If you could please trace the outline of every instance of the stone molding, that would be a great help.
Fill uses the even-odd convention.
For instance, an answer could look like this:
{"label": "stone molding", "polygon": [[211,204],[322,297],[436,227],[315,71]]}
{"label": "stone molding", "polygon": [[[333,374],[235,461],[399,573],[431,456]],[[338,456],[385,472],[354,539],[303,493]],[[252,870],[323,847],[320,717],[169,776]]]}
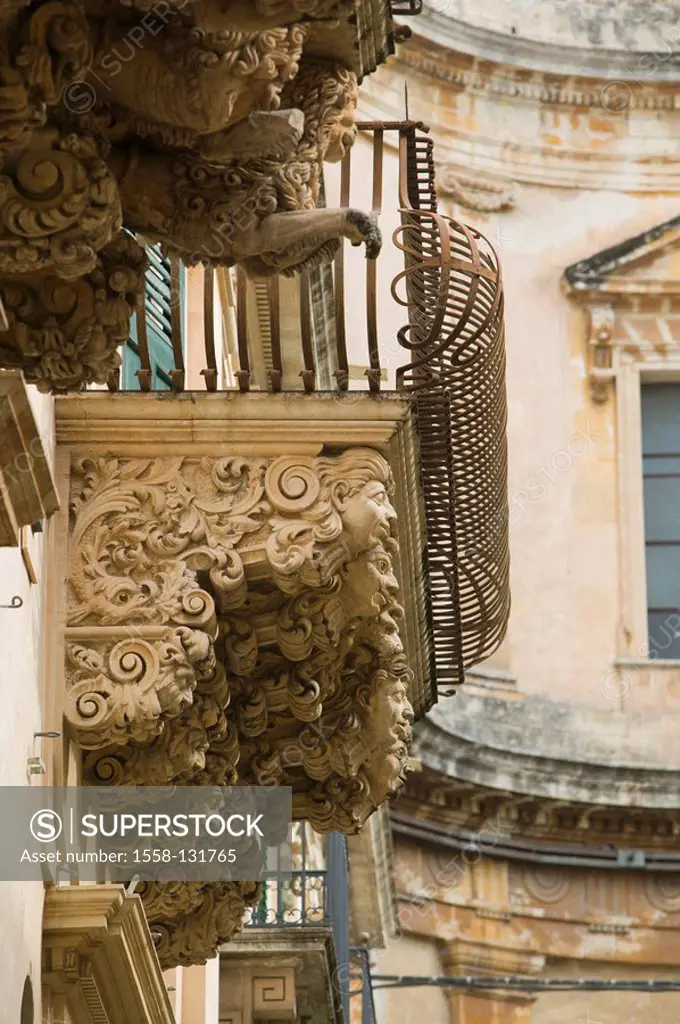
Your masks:
{"label": "stone molding", "polygon": [[450,197],[459,205],[467,209],[485,213],[506,211],[516,206],[516,194],[514,183],[478,174],[472,174],[467,170],[451,164],[446,164],[438,168],[437,186],[438,194]]}
{"label": "stone molding", "polygon": [[20,371],[0,371],[0,434],[2,438],[2,464],[0,468],[0,546],[19,546],[21,529],[50,516],[60,508],[53,478],[31,407],[27,391]]}
{"label": "stone molding", "polygon": [[220,1021],[226,1024],[254,1024],[258,1021],[313,1019],[316,1024],[342,1024],[343,1014],[337,983],[337,965],[331,927],[306,925],[302,928],[248,928],[220,950]]}
{"label": "stone molding", "polygon": [[[677,193],[680,151],[673,141],[656,147],[658,112],[663,111],[672,124],[677,116],[677,84],[649,81],[645,74],[585,78],[538,67],[531,72],[499,59],[475,60],[454,38],[447,47],[440,37],[431,40],[419,35],[402,47],[388,67],[362,88],[362,115],[369,120],[392,120],[402,116],[401,81],[407,75],[412,108],[426,111],[441,164],[461,167],[468,176],[562,189],[589,189],[654,193]],[[554,117],[565,124],[569,114],[578,130],[562,132],[558,143],[536,127]],[[432,106],[432,82],[437,83],[441,100]],[[588,141],[592,130],[598,145]],[[519,193],[519,210],[526,208]]]}
{"label": "stone molding", "polygon": [[[606,9],[603,4],[587,5],[577,0],[553,0],[549,7],[541,4],[535,29],[555,24],[555,7],[571,5],[574,16],[564,19],[562,39],[531,36],[526,30],[531,11],[527,10],[526,2],[502,3],[503,14],[509,26],[516,19],[517,32],[501,31],[491,25],[492,12],[484,7],[498,7],[497,0],[492,0],[489,5],[473,0],[475,18],[466,18],[457,0],[445,10],[427,4],[417,23],[419,35],[482,60],[503,63],[525,69],[540,70],[569,77],[615,79],[645,75],[652,83],[680,80],[676,62],[669,59],[670,47],[667,43],[660,53],[658,43],[666,28],[672,28],[678,12],[669,4],[656,4],[656,18],[647,17],[628,21],[622,5]],[[588,15],[582,12],[589,6],[593,23],[600,17],[610,30],[615,28],[626,33],[625,43],[619,36],[619,47],[609,45],[600,38],[593,46],[593,38],[605,25],[587,27]],[[581,45],[572,45],[575,38],[580,38]],[[655,55],[656,61],[643,59]]]}
{"label": "stone molding", "polygon": [[43,964],[42,979],[47,999],[61,1000],[72,1017],[73,1024],[90,1024],[94,1020],[117,1024],[126,1024],[135,1019],[150,1024],[174,1024],[175,1020],[140,898],[127,895],[122,886],[110,885],[52,887],[46,891],[43,925]]}
{"label": "stone molding", "polygon": [[585,311],[588,327],[588,369],[591,399],[600,404],[608,400],[618,373],[623,363],[660,368],[680,361],[680,336],[673,330],[680,321],[680,288],[675,278],[655,271],[655,264],[662,264],[664,257],[676,249],[680,241],[680,223],[674,218],[568,267],[563,278],[564,292]]}

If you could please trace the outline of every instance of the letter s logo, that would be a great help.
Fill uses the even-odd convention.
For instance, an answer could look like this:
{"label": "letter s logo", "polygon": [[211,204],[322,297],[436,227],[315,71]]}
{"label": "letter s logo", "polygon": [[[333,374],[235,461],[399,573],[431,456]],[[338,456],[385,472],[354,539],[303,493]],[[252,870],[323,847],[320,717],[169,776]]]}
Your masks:
{"label": "letter s logo", "polygon": [[57,813],[48,809],[43,809],[35,813],[30,820],[30,831],[34,838],[40,842],[50,842],[56,840],[62,832],[63,825],[61,819]]}

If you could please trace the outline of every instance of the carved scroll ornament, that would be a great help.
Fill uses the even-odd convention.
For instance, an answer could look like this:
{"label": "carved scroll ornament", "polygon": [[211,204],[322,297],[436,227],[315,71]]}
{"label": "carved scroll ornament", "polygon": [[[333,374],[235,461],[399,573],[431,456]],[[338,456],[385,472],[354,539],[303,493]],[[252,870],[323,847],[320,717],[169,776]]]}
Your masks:
{"label": "carved scroll ornament", "polygon": [[50,270],[25,275],[13,274],[0,277],[0,297],[5,309],[9,326],[7,331],[0,331],[0,360],[4,366],[21,368],[27,380],[36,384],[39,390],[58,392],[79,388],[88,383],[106,384],[110,374],[120,365],[120,347],[129,337],[131,317],[144,290],[147,260],[143,250],[129,234],[122,233],[100,251],[92,271],[80,278],[67,280]]}
{"label": "carved scroll ornament", "polygon": [[67,685],[68,721],[87,754],[84,769],[89,784],[235,783],[292,785],[297,812],[320,828],[353,830],[402,784],[413,716],[407,696],[411,678],[399,634],[398,585],[391,562],[396,551],[390,470],[381,455],[369,449],[352,449],[337,457],[217,458],[81,462],[74,475]]}

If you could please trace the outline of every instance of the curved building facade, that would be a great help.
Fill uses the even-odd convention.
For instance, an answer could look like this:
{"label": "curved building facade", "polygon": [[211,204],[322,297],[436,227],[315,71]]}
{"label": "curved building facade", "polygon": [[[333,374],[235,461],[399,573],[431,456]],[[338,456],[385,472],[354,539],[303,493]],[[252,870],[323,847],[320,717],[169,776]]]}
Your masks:
{"label": "curved building facade", "polygon": [[[680,3],[545,0],[427,0],[412,37],[363,90],[364,114],[375,119],[417,118],[429,123],[436,146],[440,210],[481,230],[500,253],[506,292],[512,609],[506,641],[494,657],[471,671],[456,696],[442,702],[418,728],[417,751],[421,766],[392,810],[402,934],[376,966],[377,973],[438,977],[471,976],[652,981],[680,979],[680,820],[678,726],[680,707],[680,517],[680,232]],[[455,989],[445,982],[381,992],[384,1010],[406,1024],[426,1019],[445,1024],[676,1021],[680,994]]]}

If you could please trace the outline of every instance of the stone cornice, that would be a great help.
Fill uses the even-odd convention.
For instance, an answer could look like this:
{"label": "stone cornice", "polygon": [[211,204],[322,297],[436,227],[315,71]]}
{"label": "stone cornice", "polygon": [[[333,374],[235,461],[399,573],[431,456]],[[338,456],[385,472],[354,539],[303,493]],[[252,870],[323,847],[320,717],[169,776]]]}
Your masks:
{"label": "stone cornice", "polygon": [[51,888],[46,892],[43,930],[43,982],[48,990],[66,996],[76,1024],[88,1024],[93,1020],[105,1020],[113,1024],[126,1024],[135,1019],[149,1024],[174,1024],[175,1020],[140,898],[127,895],[122,886],[107,885],[83,886]]}
{"label": "stone cornice", "polygon": [[[636,192],[678,192],[680,151],[672,131],[666,140],[659,140],[656,111],[665,111],[669,126],[676,120],[680,89],[671,83],[655,83],[621,77],[615,81],[532,71],[469,56],[416,35],[400,49],[393,61],[362,88],[362,115],[371,120],[391,120],[403,116],[402,80],[409,77],[409,110],[427,119],[436,140],[438,164],[456,176],[478,177],[481,182],[499,182],[510,197],[515,191],[518,209],[526,209],[526,201],[516,184]],[[561,111],[575,120],[554,138],[549,131],[538,131],[549,109],[549,119]],[[431,102],[435,83],[437,103]],[[489,194],[481,198],[488,205]]]}
{"label": "stone cornice", "polygon": [[588,77],[612,80],[645,77],[646,82],[680,82],[680,71],[677,58],[668,60],[668,46],[660,46],[661,57],[653,68],[640,62],[650,51],[646,46],[634,51],[604,47],[573,46],[542,40],[536,40],[492,30],[426,7],[417,22],[418,34],[434,43],[482,59],[513,67],[529,69],[582,79]]}
{"label": "stone cornice", "polygon": [[[640,69],[606,76],[590,72],[582,64],[577,72],[550,67],[525,67],[494,57],[469,53],[454,39],[448,47],[439,36],[428,38],[420,33],[399,50],[397,61],[415,72],[453,85],[471,92],[516,98],[532,102],[581,108],[602,108],[604,114],[617,112],[610,86],[617,86],[626,89],[625,110],[675,110],[680,89],[680,71],[671,79],[648,79]],[[607,87],[611,110],[603,105],[603,92]]]}
{"label": "stone cornice", "polygon": [[462,736],[439,727],[428,717],[419,727],[413,753],[431,770],[446,778],[507,795],[588,805],[594,808],[607,807],[680,811],[680,794],[674,781],[677,777],[678,767],[663,768],[645,764],[637,766],[572,760],[487,745],[478,738]]}
{"label": "stone cornice", "polygon": [[[297,393],[268,394],[228,392],[195,394],[189,391],[179,395],[158,393],[136,394],[92,392],[58,398],[55,403],[57,443],[69,446],[75,453],[93,446],[116,451],[122,458],[148,454],[152,445],[154,454],[223,454],[226,446],[232,454],[279,454],[284,449],[287,454],[318,454],[324,446],[370,445],[385,452],[395,432],[411,415],[409,402],[395,395],[359,395],[355,401],[340,400],[330,392],[311,395]],[[281,431],[285,431],[285,445],[281,440]]]}

